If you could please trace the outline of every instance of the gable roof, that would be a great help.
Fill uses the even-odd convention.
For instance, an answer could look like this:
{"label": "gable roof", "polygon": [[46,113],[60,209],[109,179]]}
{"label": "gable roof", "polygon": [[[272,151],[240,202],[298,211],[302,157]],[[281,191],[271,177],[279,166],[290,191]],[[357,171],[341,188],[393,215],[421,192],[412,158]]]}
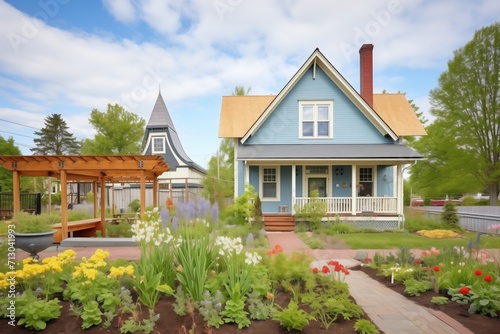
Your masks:
{"label": "gable roof", "polygon": [[388,135],[394,140],[399,139],[393,131],[348,82],[324,56],[317,48],[309,57],[285,86],[258,118],[257,120],[242,138],[241,142],[243,143],[255,133],[280,103],[305,74],[312,65],[314,74],[318,65],[356,107],[360,110],[377,129],[384,136]]}
{"label": "gable roof", "polygon": [[384,120],[398,136],[421,136],[427,134],[421,122],[404,94],[400,93],[395,93],[389,94],[385,93],[383,94],[373,94],[373,104],[375,110]]}
{"label": "gable roof", "polygon": [[[263,113],[277,95],[267,95],[265,96],[222,96],[221,113],[219,127],[219,138],[242,138]],[[374,104],[374,110],[393,131],[398,136],[418,136],[427,135],[426,131],[403,93],[385,93],[381,94],[373,94]]]}

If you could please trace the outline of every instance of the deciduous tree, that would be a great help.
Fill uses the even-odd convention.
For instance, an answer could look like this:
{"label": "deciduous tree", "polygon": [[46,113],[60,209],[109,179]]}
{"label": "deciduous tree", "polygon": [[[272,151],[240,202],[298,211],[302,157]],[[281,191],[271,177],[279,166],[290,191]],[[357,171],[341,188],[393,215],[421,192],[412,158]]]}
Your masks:
{"label": "deciduous tree", "polygon": [[[20,149],[16,146],[12,137],[5,139],[0,135],[0,155],[21,155]],[[12,187],[13,183],[12,176],[12,172],[4,168],[0,168],[0,192],[12,192]]]}
{"label": "deciduous tree", "polygon": [[141,142],[143,138],[145,129],[145,120],[133,113],[126,110],[118,104],[112,105],[108,103],[107,112],[102,112],[96,109],[92,110],[89,122],[94,128],[97,133],[93,139],[85,139],[82,143],[82,154],[103,155],[136,154],[140,154],[141,150]]}
{"label": "deciduous tree", "polygon": [[[421,170],[413,175],[425,173],[430,174],[434,171],[440,171],[435,177],[447,176],[451,184],[469,184],[473,182],[480,188],[490,193],[490,205],[498,205],[500,176],[500,22],[476,31],[472,40],[454,52],[453,58],[449,61],[447,70],[440,75],[438,87],[431,91],[431,112],[436,118],[435,124],[428,128],[429,138],[422,138],[421,145],[429,157],[427,164],[428,171]],[[427,187],[431,187],[430,178],[420,180]],[[418,163],[412,172],[424,167]],[[444,183],[442,179],[437,179],[435,184]]]}
{"label": "deciduous tree", "polygon": [[[217,202],[221,208],[223,204],[223,199],[234,197],[234,139],[230,138],[224,138],[221,142],[218,150],[215,156],[210,159],[207,170],[207,176],[203,182],[205,195],[209,197],[212,203]],[[251,91],[251,87],[246,88],[243,86],[236,86],[231,95],[236,96],[246,95]]]}

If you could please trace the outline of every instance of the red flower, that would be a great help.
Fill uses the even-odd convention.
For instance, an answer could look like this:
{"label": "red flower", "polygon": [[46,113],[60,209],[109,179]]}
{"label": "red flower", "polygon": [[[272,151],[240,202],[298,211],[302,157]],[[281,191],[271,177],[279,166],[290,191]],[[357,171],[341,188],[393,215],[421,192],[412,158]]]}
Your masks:
{"label": "red flower", "polygon": [[478,276],[482,276],[483,273],[482,272],[480,269],[476,269],[474,272],[475,275]]}
{"label": "red flower", "polygon": [[318,271],[319,271],[317,267],[314,267],[312,270],[313,273],[318,273]]}
{"label": "red flower", "polygon": [[440,271],[440,267],[437,265],[436,265],[432,268],[434,272],[439,272]]}
{"label": "red flower", "polygon": [[492,282],[492,280],[493,280],[491,275],[485,275],[484,277],[484,281],[488,283]]}
{"label": "red flower", "polygon": [[417,259],[415,259],[414,262],[415,265],[420,265],[421,264],[421,260]]}
{"label": "red flower", "polygon": [[330,270],[328,266],[326,265],[324,265],[322,269],[322,272],[325,274],[330,273]]}
{"label": "red flower", "polygon": [[464,296],[469,294],[470,290],[467,286],[462,286],[459,290],[459,291],[463,296],[464,294]]}
{"label": "red flower", "polygon": [[339,262],[334,260],[330,260],[328,263],[328,265],[336,266],[340,263]]}

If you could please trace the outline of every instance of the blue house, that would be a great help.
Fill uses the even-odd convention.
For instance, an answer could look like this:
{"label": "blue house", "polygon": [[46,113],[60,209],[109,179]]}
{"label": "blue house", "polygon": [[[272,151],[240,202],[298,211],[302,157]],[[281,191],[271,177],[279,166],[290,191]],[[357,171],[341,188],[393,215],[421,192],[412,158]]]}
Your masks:
{"label": "blue house", "polygon": [[261,199],[264,221],[268,230],[282,230],[293,229],[295,208],[299,208],[310,201],[311,191],[318,190],[321,201],[327,204],[327,219],[338,217],[355,225],[382,228],[398,227],[403,219],[403,176],[405,168],[423,157],[405,144],[404,137],[426,135],[425,130],[404,94],[373,94],[372,44],[364,44],[360,50],[360,92],[356,91],[317,48],[277,95],[249,96],[223,96],[222,101],[219,132],[219,137],[233,139],[235,154],[235,198],[245,191],[245,184],[251,184]]}

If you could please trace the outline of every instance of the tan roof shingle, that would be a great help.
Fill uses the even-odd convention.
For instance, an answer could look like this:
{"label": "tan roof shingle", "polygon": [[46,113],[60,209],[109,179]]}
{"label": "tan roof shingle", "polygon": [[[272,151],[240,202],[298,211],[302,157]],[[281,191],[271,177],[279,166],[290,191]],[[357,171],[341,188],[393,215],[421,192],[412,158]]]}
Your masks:
{"label": "tan roof shingle", "polygon": [[219,130],[219,138],[242,138],[269,105],[275,97],[275,95],[246,95],[244,96],[223,96],[222,100]]}
{"label": "tan roof shingle", "polygon": [[[248,95],[244,96],[222,96],[222,102],[219,129],[219,138],[242,138],[267,108],[276,96],[274,95],[261,95],[255,96]],[[427,134],[422,124],[404,94],[400,93],[386,93],[382,94],[374,94],[373,99],[374,104],[373,109],[394,132],[397,136],[419,136]]]}
{"label": "tan roof shingle", "polygon": [[404,94],[400,93],[385,93],[383,94],[373,94],[373,108],[392,130],[399,136],[419,136],[426,135],[427,133],[412,107]]}

